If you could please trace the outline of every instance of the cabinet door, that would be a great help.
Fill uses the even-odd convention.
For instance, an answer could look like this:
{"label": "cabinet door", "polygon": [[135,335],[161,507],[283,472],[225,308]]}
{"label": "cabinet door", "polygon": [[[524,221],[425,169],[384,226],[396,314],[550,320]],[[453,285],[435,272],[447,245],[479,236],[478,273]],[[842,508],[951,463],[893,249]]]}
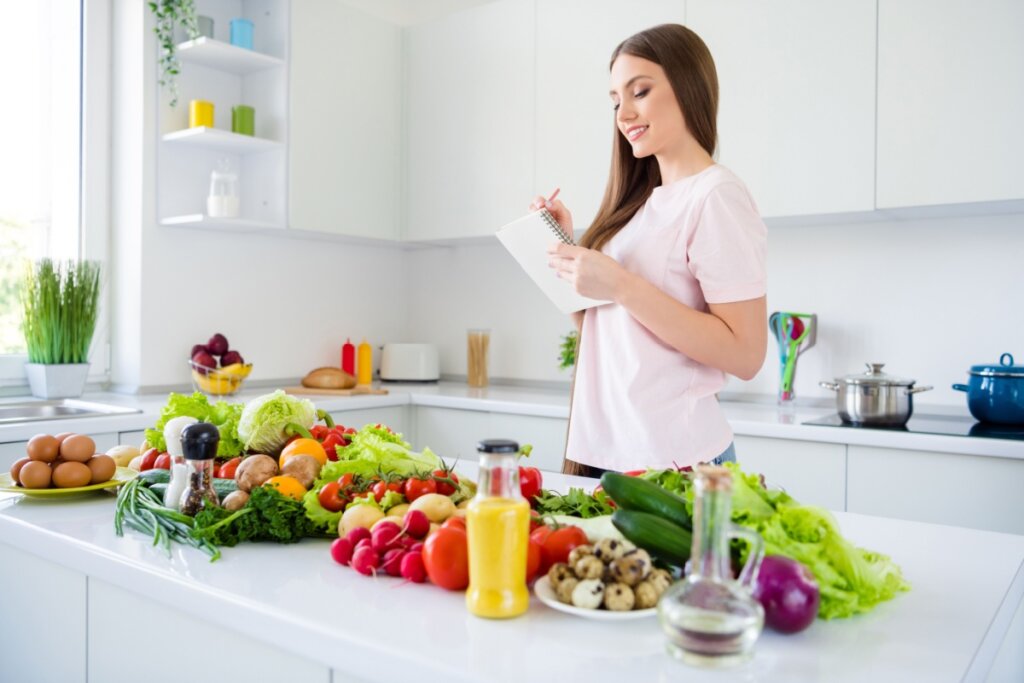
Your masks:
{"label": "cabinet door", "polygon": [[739,463],[745,471],[763,474],[768,484],[783,488],[799,502],[823,507],[830,510],[846,511],[846,445],[736,435],[734,439]]}
{"label": "cabinet door", "polygon": [[292,3],[292,30],[290,64],[289,170],[289,226],[293,228],[375,238],[398,239],[400,196],[401,86],[401,28],[333,0],[304,0]]}
{"label": "cabinet door", "polygon": [[1014,459],[879,448],[849,445],[848,450],[848,511],[867,514],[1020,534],[1024,534],[1024,499],[1019,495],[1024,478],[1024,461]]}
{"label": "cabinet door", "polygon": [[716,64],[720,87],[719,130],[720,161],[746,182],[764,216],[788,216],[874,209],[874,149],[876,4],[855,0],[815,3],[802,0],[687,0],[687,24],[705,40]]}
{"label": "cabinet door", "polygon": [[380,424],[388,426],[394,431],[403,434],[406,440],[412,442],[414,450],[419,450],[407,431],[410,425],[407,419],[407,406],[393,406],[384,408],[372,408],[340,411],[336,410],[331,412],[331,416],[337,423],[358,429],[367,424]]}
{"label": "cabinet door", "polygon": [[677,0],[651,0],[641,3],[624,3],[613,0],[546,0],[537,4],[536,38],[537,124],[536,193],[550,193],[556,186],[561,188],[560,196],[573,213],[575,232],[579,235],[589,226],[600,204],[608,178],[613,140],[617,133],[609,91],[609,60],[613,50],[622,40],[643,29],[662,23],[683,23],[684,3]]}
{"label": "cabinet door", "polygon": [[568,420],[564,419],[497,413],[490,413],[490,428],[494,438],[509,438],[517,441],[521,445],[530,444],[533,448],[528,459],[523,460],[522,464],[539,468],[546,471],[561,472],[565,449]]}
{"label": "cabinet door", "polygon": [[878,208],[1016,199],[1024,198],[1024,135],[1021,130],[1024,113],[1024,4],[1016,0],[880,0],[878,34]]}
{"label": "cabinet door", "polygon": [[460,410],[420,406],[415,408],[415,432],[417,440],[416,447],[418,451],[427,446],[450,465],[456,460],[477,462],[477,444],[480,440],[493,437],[490,427],[489,413],[480,411]]}
{"label": "cabinet door", "polygon": [[534,192],[534,3],[515,0],[499,0],[453,13],[439,20],[410,27],[406,33],[405,67],[407,90],[407,192],[406,237],[412,241],[474,236],[490,236],[502,225],[524,215]]}

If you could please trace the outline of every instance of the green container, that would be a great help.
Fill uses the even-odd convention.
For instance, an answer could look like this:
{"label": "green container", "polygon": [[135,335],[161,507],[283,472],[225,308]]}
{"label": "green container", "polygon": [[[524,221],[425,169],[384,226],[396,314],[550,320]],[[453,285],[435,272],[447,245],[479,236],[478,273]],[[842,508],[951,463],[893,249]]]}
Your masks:
{"label": "green container", "polygon": [[246,105],[237,105],[232,108],[232,131],[236,133],[252,136],[254,135],[254,109]]}

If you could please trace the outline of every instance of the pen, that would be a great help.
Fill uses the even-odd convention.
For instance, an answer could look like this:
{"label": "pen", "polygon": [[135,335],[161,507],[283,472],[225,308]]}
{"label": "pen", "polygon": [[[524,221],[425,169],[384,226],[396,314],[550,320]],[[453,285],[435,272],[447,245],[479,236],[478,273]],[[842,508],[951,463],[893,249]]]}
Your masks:
{"label": "pen", "polygon": [[550,197],[546,200],[545,201],[545,206],[550,207],[550,203],[557,197],[560,191],[560,188],[556,188],[556,189]]}

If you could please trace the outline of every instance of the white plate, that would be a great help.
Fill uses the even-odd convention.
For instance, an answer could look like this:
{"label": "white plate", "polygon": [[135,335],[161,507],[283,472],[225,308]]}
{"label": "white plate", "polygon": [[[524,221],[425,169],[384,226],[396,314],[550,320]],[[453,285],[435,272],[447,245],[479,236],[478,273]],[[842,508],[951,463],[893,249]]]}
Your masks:
{"label": "white plate", "polygon": [[556,610],[586,618],[600,620],[609,620],[613,621],[638,619],[656,616],[657,608],[651,608],[639,610],[623,611],[611,611],[603,609],[586,609],[560,602],[551,587],[547,575],[536,580],[534,587],[534,592],[538,599],[546,605]]}

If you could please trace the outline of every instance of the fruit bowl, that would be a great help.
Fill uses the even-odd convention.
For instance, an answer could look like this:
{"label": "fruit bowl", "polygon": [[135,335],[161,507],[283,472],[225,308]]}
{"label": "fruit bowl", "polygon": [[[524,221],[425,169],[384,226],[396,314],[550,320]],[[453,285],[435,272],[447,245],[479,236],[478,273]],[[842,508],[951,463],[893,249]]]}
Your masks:
{"label": "fruit bowl", "polygon": [[224,396],[236,393],[252,370],[252,364],[242,363],[236,363],[218,368],[205,366],[190,360],[189,362],[193,384],[196,390],[212,396]]}

